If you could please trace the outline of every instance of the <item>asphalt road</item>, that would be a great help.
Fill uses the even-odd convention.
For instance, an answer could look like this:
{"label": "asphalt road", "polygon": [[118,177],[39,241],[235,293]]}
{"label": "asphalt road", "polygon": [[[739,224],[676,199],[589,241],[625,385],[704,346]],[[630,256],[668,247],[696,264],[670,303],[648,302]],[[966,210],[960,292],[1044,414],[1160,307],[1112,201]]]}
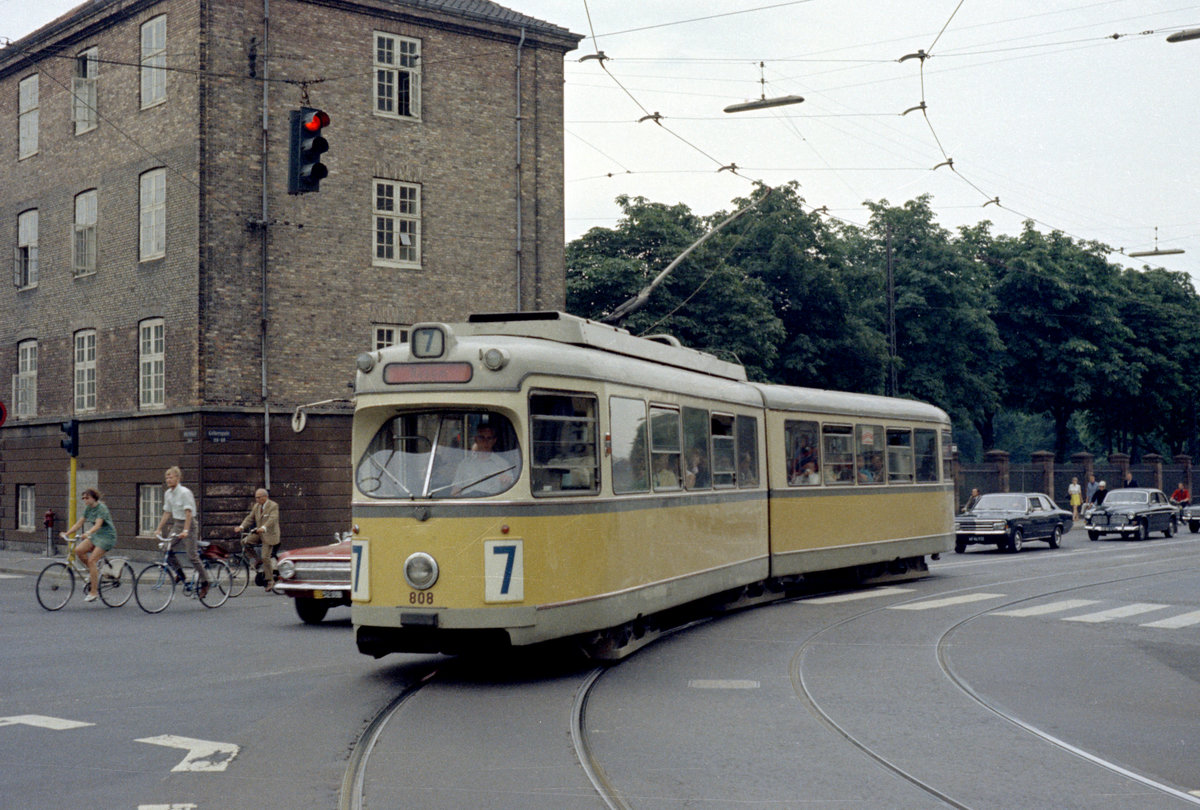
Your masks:
{"label": "asphalt road", "polygon": [[[376,662],[355,652],[344,607],[316,627],[301,625],[287,600],[252,591],[214,611],[186,599],[152,617],[130,604],[113,610],[78,600],[53,614],[36,605],[32,577],[0,578],[0,807],[391,808],[793,808],[1025,807],[1158,808],[1200,806],[1200,607],[1200,539],[1187,533],[1172,540],[1090,542],[1077,529],[1057,551],[1032,543],[1017,556],[982,548],[943,557],[924,581],[761,607],[695,626],[602,671],[565,659],[519,657],[502,661],[394,655]],[[360,805],[343,788],[354,753],[362,759]],[[586,709],[573,744],[573,712],[586,691]]]}

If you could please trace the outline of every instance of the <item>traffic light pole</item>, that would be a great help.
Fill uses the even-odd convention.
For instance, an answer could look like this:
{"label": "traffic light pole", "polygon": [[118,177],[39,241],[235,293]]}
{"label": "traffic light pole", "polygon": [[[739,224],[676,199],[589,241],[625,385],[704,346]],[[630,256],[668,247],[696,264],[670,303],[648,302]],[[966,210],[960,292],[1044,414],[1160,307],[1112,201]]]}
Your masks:
{"label": "traffic light pole", "polygon": [[76,491],[77,479],[77,458],[71,455],[69,467],[69,493],[68,498],[69,502],[67,527],[74,526],[77,519],[77,502],[78,500]]}

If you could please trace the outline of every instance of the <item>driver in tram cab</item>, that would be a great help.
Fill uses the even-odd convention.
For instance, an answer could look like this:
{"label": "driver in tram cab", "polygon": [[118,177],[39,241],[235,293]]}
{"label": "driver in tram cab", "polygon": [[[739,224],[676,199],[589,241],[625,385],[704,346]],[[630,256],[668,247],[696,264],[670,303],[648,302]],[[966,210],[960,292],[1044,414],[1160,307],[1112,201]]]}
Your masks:
{"label": "driver in tram cab", "polygon": [[459,464],[454,477],[455,484],[451,491],[453,495],[463,494],[477,496],[496,494],[505,490],[513,483],[513,464],[495,451],[497,436],[495,428],[487,422],[482,422],[477,428],[471,448],[466,454],[464,460]]}

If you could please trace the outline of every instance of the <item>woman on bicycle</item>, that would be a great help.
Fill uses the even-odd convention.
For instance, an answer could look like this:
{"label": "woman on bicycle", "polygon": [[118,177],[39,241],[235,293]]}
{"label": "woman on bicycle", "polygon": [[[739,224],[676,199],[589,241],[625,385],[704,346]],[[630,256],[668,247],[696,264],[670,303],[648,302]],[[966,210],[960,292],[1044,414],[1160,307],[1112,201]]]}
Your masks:
{"label": "woman on bicycle", "polygon": [[80,544],[76,548],[76,557],[88,567],[90,588],[84,598],[88,603],[99,597],[99,573],[98,564],[101,558],[116,545],[116,533],[108,507],[102,502],[100,493],[96,489],[88,488],[82,494],[82,499],[85,505],[85,512],[66,533],[70,535],[90,523],[91,527],[83,531]]}

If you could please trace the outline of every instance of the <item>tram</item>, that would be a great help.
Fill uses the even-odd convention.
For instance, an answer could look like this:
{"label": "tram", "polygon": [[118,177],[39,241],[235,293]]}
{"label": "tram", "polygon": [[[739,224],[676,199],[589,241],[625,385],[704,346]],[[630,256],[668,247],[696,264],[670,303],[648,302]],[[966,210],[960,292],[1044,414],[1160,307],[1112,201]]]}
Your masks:
{"label": "tram", "polygon": [[683,346],[671,336],[635,337],[625,330],[555,311],[473,315],[464,323],[420,323],[411,329],[409,342],[359,356],[352,444],[353,470],[352,616],[358,650],[375,658],[393,652],[465,653],[558,640],[576,641],[597,658],[620,658],[689,616],[781,597],[803,581],[835,571],[861,582],[926,574],[925,557],[950,550],[954,543],[949,418],[936,407],[910,400],[752,383],[741,366]]}

